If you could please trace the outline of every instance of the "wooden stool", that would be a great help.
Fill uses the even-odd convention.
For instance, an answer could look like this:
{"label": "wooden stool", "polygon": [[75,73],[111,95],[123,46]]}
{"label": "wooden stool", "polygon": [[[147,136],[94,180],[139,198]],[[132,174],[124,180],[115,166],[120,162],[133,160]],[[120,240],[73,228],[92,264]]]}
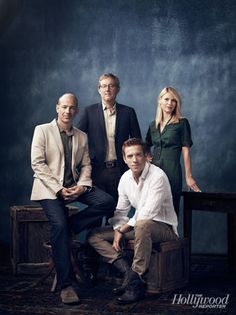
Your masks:
{"label": "wooden stool", "polygon": [[[47,218],[41,206],[34,204],[29,205],[18,205],[10,207],[11,223],[11,261],[14,275],[22,274],[37,275],[46,273],[48,269],[48,253],[42,245],[45,240],[49,239],[50,233],[50,226]],[[79,208],[68,204],[69,216],[78,213]],[[79,239],[79,234],[73,236],[73,239]]]}
{"label": "wooden stool", "polygon": [[[153,244],[153,246],[149,268],[149,271],[146,278],[147,282],[147,293],[153,294],[156,293],[161,293],[169,291],[183,287],[187,285],[189,281],[189,241],[187,238]],[[132,240],[127,243],[127,250],[133,251],[134,247],[134,241]]]}

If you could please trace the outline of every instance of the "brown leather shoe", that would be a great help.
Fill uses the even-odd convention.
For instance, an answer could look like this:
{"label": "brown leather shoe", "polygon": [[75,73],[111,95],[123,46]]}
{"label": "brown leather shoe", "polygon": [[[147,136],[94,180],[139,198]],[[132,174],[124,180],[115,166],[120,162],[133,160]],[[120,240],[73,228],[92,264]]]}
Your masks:
{"label": "brown leather shoe", "polygon": [[68,286],[68,287],[62,289],[61,292],[60,296],[63,303],[66,304],[76,304],[80,302],[80,300],[77,294],[73,288],[72,286]]}

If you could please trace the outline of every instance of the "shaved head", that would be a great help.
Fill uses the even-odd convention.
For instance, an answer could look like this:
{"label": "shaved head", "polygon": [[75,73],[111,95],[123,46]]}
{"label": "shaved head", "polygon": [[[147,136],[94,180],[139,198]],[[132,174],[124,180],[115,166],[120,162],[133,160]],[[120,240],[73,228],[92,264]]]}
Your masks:
{"label": "shaved head", "polygon": [[78,106],[78,100],[76,96],[74,94],[70,93],[66,93],[64,94],[59,98],[57,103],[58,105],[63,103],[65,100],[73,103],[73,106],[74,104],[77,108]]}

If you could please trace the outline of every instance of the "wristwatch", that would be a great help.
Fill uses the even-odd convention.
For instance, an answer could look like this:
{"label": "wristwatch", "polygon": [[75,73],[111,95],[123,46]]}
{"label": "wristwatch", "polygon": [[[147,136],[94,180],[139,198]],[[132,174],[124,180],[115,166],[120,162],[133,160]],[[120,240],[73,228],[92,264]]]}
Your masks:
{"label": "wristwatch", "polygon": [[124,234],[125,234],[122,230],[121,232],[121,227],[120,227],[117,229],[115,230],[117,231],[123,235]]}

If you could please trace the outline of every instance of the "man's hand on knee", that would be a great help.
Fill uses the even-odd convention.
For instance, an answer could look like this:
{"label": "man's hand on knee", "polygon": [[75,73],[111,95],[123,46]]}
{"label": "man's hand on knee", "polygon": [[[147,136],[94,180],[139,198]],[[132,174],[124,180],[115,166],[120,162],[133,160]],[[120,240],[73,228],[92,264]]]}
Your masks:
{"label": "man's hand on knee", "polygon": [[114,238],[112,246],[114,250],[117,250],[115,251],[119,252],[121,251],[120,242],[122,238],[122,234],[117,230],[115,230],[114,233]]}

